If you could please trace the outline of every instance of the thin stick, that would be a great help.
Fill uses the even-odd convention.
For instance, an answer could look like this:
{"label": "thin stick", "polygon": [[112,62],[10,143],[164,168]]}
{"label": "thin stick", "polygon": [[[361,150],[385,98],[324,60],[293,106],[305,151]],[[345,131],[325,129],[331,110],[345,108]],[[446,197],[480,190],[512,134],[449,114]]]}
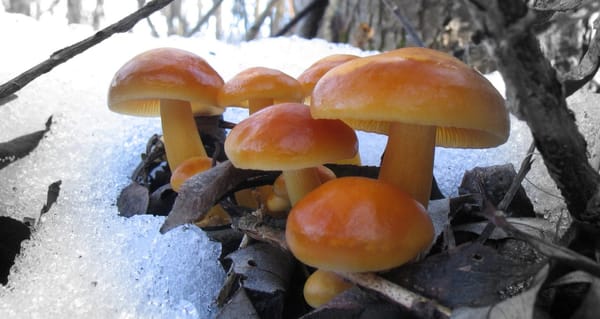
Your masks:
{"label": "thin stick", "polygon": [[[520,187],[522,182],[529,171],[530,171],[532,162],[532,158],[535,148],[535,142],[532,142],[529,147],[526,155],[524,159],[522,160],[520,168],[517,174],[513,180],[508,190],[501,201],[497,206],[497,210],[506,211]],[[483,243],[493,232],[496,226],[493,222],[489,222],[486,226],[477,240],[478,242]]]}
{"label": "thin stick", "polygon": [[155,0],[149,2],[138,10],[115,23],[97,32],[93,35],[81,41],[52,53],[48,59],[35,66],[0,86],[0,99],[4,98],[18,91],[38,77],[50,71],[55,67],[63,63],[113,35],[113,34],[127,32],[138,22],[171,3],[174,0]]}
{"label": "thin stick", "polygon": [[389,0],[383,0],[383,2],[392,12],[401,23],[403,27],[407,33],[414,43],[420,47],[424,47],[425,46],[423,42],[411,24],[408,20],[404,15],[399,7],[391,4]]}

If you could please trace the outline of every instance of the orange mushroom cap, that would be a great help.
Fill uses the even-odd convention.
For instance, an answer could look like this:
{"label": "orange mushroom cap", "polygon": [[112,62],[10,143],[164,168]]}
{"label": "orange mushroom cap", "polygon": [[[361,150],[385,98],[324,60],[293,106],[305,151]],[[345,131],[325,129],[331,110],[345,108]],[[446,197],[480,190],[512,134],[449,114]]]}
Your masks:
{"label": "orange mushroom cap", "polygon": [[212,158],[208,157],[200,156],[196,156],[188,159],[184,161],[173,170],[171,176],[170,181],[171,187],[175,192],[179,192],[181,186],[186,180],[195,175],[211,168],[213,163]]}
{"label": "orange mushroom cap", "polygon": [[[303,98],[302,88],[299,82],[294,78],[279,70],[263,67],[252,67],[242,71],[226,82],[220,90],[218,94],[219,105],[226,106],[232,105],[246,107],[250,107],[252,113],[266,106],[278,103],[287,102],[301,102]],[[258,101],[260,104],[256,109],[252,109],[254,101]]]}
{"label": "orange mushroom cap", "polygon": [[193,114],[204,115],[216,115],[224,113],[224,108],[218,107],[217,98],[218,92],[224,82],[220,75],[202,58],[191,52],[175,48],[157,48],[142,53],[134,57],[124,64],[115,74],[110,85],[108,96],[109,109],[115,112],[139,116],[159,116],[159,103],[160,99],[181,100],[190,102]]}
{"label": "orange mushroom cap", "polygon": [[313,308],[317,308],[324,304],[328,303],[328,302],[339,294],[352,287],[354,285],[340,276],[332,272],[318,269],[309,276],[304,284],[303,293],[306,302]]}
{"label": "orange mushroom cap", "polygon": [[194,115],[217,115],[224,112],[224,108],[217,107],[217,97],[218,91],[223,84],[222,78],[204,59],[190,52],[173,48],[158,48],[141,53],[124,64],[115,74],[110,85],[108,95],[108,107],[114,112],[140,116],[156,116],[160,115],[166,153],[169,166],[173,170],[182,162],[188,158],[196,156],[206,156],[206,151],[200,138],[196,124],[194,120]]}
{"label": "orange mushroom cap", "polygon": [[226,154],[234,166],[244,169],[275,170],[301,169],[308,167],[313,167],[340,159],[352,157],[357,151],[357,138],[354,130],[340,120],[317,120],[312,118],[308,106],[300,103],[280,103],[264,109],[239,122],[230,132],[224,144]]}
{"label": "orange mushroom cap", "polygon": [[328,72],[317,82],[311,97],[311,112],[315,118],[340,118],[356,129],[385,134],[389,131],[390,123],[396,122],[437,127],[435,139],[438,146],[472,148],[497,146],[507,141],[509,130],[509,120],[503,97],[485,77],[459,60],[445,53],[425,48],[403,48],[397,50],[349,61]]}
{"label": "orange mushroom cap", "polygon": [[314,87],[319,79],[327,72],[331,69],[337,66],[346,62],[360,57],[349,54],[332,54],[316,61],[299,75],[297,78],[298,81],[302,86],[305,96],[309,97]]}
{"label": "orange mushroom cap", "polygon": [[327,182],[306,195],[292,208],[288,217],[285,234],[288,247],[297,259],[306,264],[317,268],[331,271],[354,272],[379,271],[393,268],[401,265],[414,258],[432,243],[434,232],[432,222],[424,207],[403,191],[388,183],[363,177],[342,177]]}

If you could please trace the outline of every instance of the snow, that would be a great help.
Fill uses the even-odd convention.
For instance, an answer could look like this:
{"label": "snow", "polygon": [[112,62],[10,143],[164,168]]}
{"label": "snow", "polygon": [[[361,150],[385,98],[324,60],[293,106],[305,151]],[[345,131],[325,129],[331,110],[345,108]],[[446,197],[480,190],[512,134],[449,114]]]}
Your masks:
{"label": "snow", "polygon": [[[114,36],[37,79],[16,94],[20,97],[0,108],[0,142],[44,128],[43,124],[51,114],[54,121],[50,133],[30,155],[0,170],[0,214],[22,219],[28,217],[36,219],[45,200],[48,184],[62,179],[60,196],[56,204],[38,223],[32,240],[24,242],[22,253],[12,270],[8,287],[0,287],[0,318],[54,318],[73,317],[104,318],[203,318],[215,316],[214,298],[224,279],[224,273],[218,262],[220,248],[195,227],[181,227],[164,235],[158,233],[164,217],[138,216],[129,219],[118,217],[115,204],[118,193],[129,181],[129,175],[136,165],[149,137],[160,132],[160,121],[153,118],[138,118],[111,113],[106,107],[106,92],[113,74],[123,63],[135,54],[154,47],[172,46],[195,52],[206,59],[226,80],[244,68],[258,65],[276,68],[295,76],[319,58],[334,53],[371,54],[346,45],[336,45],[320,40],[309,41],[296,38],[265,39],[237,45],[231,45],[200,37],[185,39],[174,37],[158,39],[138,34],[124,34]],[[0,37],[6,45],[0,52],[0,84],[45,59],[55,50],[89,36],[92,29],[80,26],[68,27],[50,23],[40,23],[22,16],[0,13]],[[512,136],[508,143],[498,148],[486,150],[436,149],[435,173],[444,194],[453,195],[465,169],[495,164],[513,163],[518,166],[531,140],[523,123],[513,120]],[[386,140],[385,136],[360,132],[360,154],[365,165],[377,165]],[[247,110],[231,109],[226,112],[226,119],[235,122],[246,116]],[[501,77],[492,74],[491,79],[503,93]]]}

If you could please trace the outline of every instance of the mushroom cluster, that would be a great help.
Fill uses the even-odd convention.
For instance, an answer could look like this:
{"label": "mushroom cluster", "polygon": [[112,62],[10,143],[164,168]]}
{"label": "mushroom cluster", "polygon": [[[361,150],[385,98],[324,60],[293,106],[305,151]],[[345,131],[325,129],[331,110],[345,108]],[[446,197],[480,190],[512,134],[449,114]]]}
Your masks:
{"label": "mushroom cluster", "polygon": [[[274,69],[255,67],[244,70],[226,82],[201,58],[183,50],[163,48],[142,53],[123,66],[114,77],[109,90],[109,106],[111,110],[128,114],[161,115],[167,159],[172,170],[171,186],[176,190],[191,176],[208,169],[214,164],[204,151],[193,117],[199,114],[220,114],[228,106],[249,107],[249,116],[235,125],[224,140],[224,151],[229,161],[237,168],[283,172],[267,192],[262,192],[263,200],[259,207],[287,213],[285,236],[287,246],[297,259],[315,270],[305,284],[305,300],[316,308],[352,285],[335,274],[342,272],[372,272],[388,270],[413,260],[430,246],[434,239],[433,224],[426,210],[430,196],[435,146],[472,148],[498,146],[508,138],[509,121],[503,98],[483,76],[454,57],[427,48],[405,48],[366,57],[336,54],[317,61],[296,78]],[[337,177],[324,165],[354,158],[354,165],[360,165],[355,129],[389,135],[378,179],[357,176]]]}

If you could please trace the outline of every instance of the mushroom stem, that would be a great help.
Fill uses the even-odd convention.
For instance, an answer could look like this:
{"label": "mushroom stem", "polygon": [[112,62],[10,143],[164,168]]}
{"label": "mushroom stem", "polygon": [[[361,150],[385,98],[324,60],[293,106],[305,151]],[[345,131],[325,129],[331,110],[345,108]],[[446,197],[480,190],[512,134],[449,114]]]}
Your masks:
{"label": "mushroom stem", "polygon": [[189,102],[178,100],[161,99],[160,104],[160,111],[165,149],[169,166],[173,170],[186,159],[197,156],[207,156],[206,152],[196,126]]}
{"label": "mushroom stem", "polygon": [[436,132],[436,126],[426,126],[401,123],[391,123],[389,131],[388,140],[385,151],[380,170],[379,179],[390,183],[398,187],[408,193],[426,208],[430,197],[432,179]]}
{"label": "mushroom stem", "polygon": [[252,114],[266,107],[274,104],[274,100],[270,98],[258,98],[254,99],[249,99],[248,102],[249,110],[249,114]]}
{"label": "mushroom stem", "polygon": [[292,207],[303,197],[308,193],[322,184],[317,171],[316,167],[307,168],[294,170],[286,170],[282,172],[285,181],[288,194]]}

